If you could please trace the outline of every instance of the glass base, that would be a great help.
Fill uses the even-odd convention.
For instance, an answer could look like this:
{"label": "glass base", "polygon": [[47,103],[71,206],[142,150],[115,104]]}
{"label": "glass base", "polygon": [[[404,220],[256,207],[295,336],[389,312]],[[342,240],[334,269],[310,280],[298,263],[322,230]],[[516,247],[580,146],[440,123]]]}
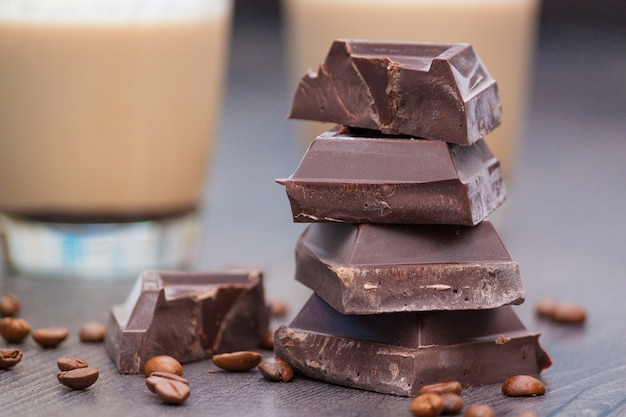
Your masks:
{"label": "glass base", "polygon": [[5,257],[9,267],[21,276],[76,277],[87,279],[133,279],[144,269],[185,269],[191,267],[196,259],[200,228],[199,213],[192,213],[181,217],[165,220],[107,224],[81,224],[37,222],[0,215],[0,234],[4,234]]}

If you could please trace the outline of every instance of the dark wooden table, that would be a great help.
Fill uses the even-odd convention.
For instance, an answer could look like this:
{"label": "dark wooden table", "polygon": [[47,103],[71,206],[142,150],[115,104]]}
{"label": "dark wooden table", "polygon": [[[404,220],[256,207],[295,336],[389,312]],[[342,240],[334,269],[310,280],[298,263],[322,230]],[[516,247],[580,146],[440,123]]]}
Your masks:
{"label": "dark wooden table", "polygon": [[[520,264],[528,301],[515,309],[530,330],[542,333],[540,341],[555,363],[541,375],[548,391],[544,396],[523,399],[503,397],[498,384],[464,390],[465,403],[487,402],[502,416],[512,416],[525,411],[535,411],[542,416],[626,416],[626,179],[626,46],[619,34],[557,27],[543,30],[535,76],[534,97],[524,146],[498,229],[513,258]],[[243,374],[209,373],[210,360],[184,365],[193,395],[183,407],[165,406],[144,387],[144,377],[119,375],[100,345],[88,345],[78,342],[77,331],[88,320],[106,320],[108,307],[125,299],[132,281],[47,280],[16,276],[3,272],[1,293],[16,293],[23,302],[22,316],[35,327],[60,325],[70,327],[71,337],[57,349],[40,349],[30,340],[24,343],[24,360],[10,371],[0,371],[0,416],[43,415],[120,415],[143,416],[165,415],[370,416],[409,416],[410,399],[340,387],[300,377],[287,384],[267,383],[257,371]],[[235,31],[229,85],[213,177],[208,181],[204,228],[206,233],[197,269],[219,269],[232,264],[261,266],[265,271],[267,297],[286,300],[292,317],[311,293],[293,280],[293,245],[303,226],[292,224],[285,191],[272,180],[291,174],[298,161],[298,150],[290,133],[290,123],[284,120],[289,100],[285,92],[279,33],[274,26],[256,26],[244,21]],[[587,309],[589,319],[584,326],[557,325],[534,317],[533,304],[546,295],[574,301]],[[70,391],[56,382],[56,359],[62,356],[80,356],[102,372],[99,381],[86,391]]]}

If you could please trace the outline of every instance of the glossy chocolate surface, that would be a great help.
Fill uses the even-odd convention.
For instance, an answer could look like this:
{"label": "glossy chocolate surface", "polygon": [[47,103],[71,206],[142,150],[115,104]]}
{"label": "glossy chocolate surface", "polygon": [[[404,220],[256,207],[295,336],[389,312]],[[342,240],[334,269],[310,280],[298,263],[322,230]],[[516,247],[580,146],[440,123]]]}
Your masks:
{"label": "glossy chocolate surface", "polygon": [[501,108],[496,84],[470,45],[457,43],[410,43],[340,39],[333,43],[324,62],[315,73],[306,73],[297,87],[289,118],[333,122],[356,127],[377,130],[387,134],[402,134],[464,145],[468,145],[483,137],[500,124]]}
{"label": "glossy chocolate surface", "polygon": [[218,353],[256,348],[268,326],[269,313],[265,300],[261,273],[256,271],[198,272],[168,272],[146,271],[140,275],[125,304],[111,307],[105,342],[107,351],[121,373],[141,373],[145,364],[151,357],[163,354],[172,356],[183,363],[206,358]]}
{"label": "glossy chocolate surface", "polygon": [[321,223],[311,224],[299,238],[296,248],[296,279],[310,288],[338,311],[348,314],[372,314],[402,311],[469,310],[493,308],[508,304],[521,304],[525,298],[518,264],[512,260],[491,223],[486,221],[474,227],[434,225],[388,225]]}
{"label": "glossy chocolate surface", "polygon": [[476,225],[505,201],[506,191],[498,160],[494,158],[484,141],[480,140],[469,147],[437,141],[375,136],[376,132],[350,129],[339,126],[317,137],[310,146],[291,178],[277,181],[285,187],[291,206],[293,221],[298,222],[321,222],[330,221],[356,223],[447,224]]}
{"label": "glossy chocolate surface", "polygon": [[415,396],[422,385],[453,380],[459,381],[464,387],[499,382],[518,374],[536,374],[551,365],[551,360],[538,343],[538,334],[529,334],[510,306],[495,309],[471,311],[394,313],[375,315],[342,315],[314,294],[289,326],[281,326],[275,334],[275,354],[288,362],[301,373],[310,377],[342,385],[396,395]]}

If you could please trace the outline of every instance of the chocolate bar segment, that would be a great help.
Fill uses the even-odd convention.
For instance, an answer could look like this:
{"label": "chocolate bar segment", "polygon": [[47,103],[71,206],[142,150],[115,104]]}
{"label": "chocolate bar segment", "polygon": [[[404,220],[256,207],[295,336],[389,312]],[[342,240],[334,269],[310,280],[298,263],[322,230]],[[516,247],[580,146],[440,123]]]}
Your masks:
{"label": "chocolate bar segment", "polygon": [[295,278],[312,290],[338,311],[347,314],[373,314],[406,311],[459,310],[486,309],[524,302],[524,294],[518,264],[512,260],[490,222],[486,221],[474,227],[435,225],[390,225],[323,223],[314,223],[307,227],[297,242]]}
{"label": "chocolate bar segment", "polygon": [[506,191],[498,160],[494,158],[483,140],[466,147],[438,141],[375,137],[366,137],[363,131],[338,127],[318,137],[310,146],[291,178],[276,180],[284,186],[290,202],[294,222],[324,222],[426,224],[447,224],[476,225],[505,201]]}
{"label": "chocolate bar segment", "polygon": [[308,72],[301,80],[296,90],[289,118],[331,122],[380,131],[386,134],[397,135],[401,134],[468,145],[483,137],[500,124],[501,108],[496,84],[470,45],[454,43],[410,43],[340,39],[333,43],[327,56],[317,73]]}
{"label": "chocolate bar segment", "polygon": [[265,301],[261,273],[256,271],[200,272],[164,272],[146,271],[140,275],[125,304],[111,307],[105,342],[107,352],[121,373],[141,373],[147,360],[156,355],[164,354],[172,356],[183,363],[206,358],[218,353],[256,348],[268,326],[269,314]]}
{"label": "chocolate bar segment", "polygon": [[456,312],[417,312],[364,316],[340,314],[314,294],[289,326],[282,326],[275,332],[275,354],[306,376],[332,383],[383,393],[414,397],[421,386],[432,383],[455,380],[466,386],[501,382],[514,375],[523,374],[535,375],[551,365],[551,359],[538,343],[539,335],[528,333],[511,308],[507,306],[498,309]]}

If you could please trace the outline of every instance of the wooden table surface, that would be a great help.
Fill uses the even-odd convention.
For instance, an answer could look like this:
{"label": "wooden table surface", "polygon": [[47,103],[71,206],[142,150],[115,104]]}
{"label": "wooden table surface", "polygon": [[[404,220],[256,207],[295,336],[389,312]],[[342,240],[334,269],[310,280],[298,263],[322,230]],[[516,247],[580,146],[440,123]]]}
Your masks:
{"label": "wooden table surface", "polygon": [[[626,45],[619,34],[554,27],[542,32],[535,77],[531,113],[517,172],[497,227],[514,260],[520,264],[527,302],[515,309],[530,330],[542,333],[540,341],[555,363],[540,376],[548,389],[545,396],[524,399],[503,397],[499,384],[470,388],[462,393],[466,404],[482,402],[492,405],[502,417],[533,410],[542,416],[625,416],[626,412],[626,174]],[[86,320],[106,320],[108,308],[124,300],[133,281],[88,281],[39,279],[3,272],[1,292],[18,294],[24,306],[21,315],[35,327],[59,325],[70,328],[70,337],[58,349],[40,349],[30,340],[23,344],[24,360],[10,371],[0,371],[0,415],[104,415],[152,416],[156,415],[359,416],[409,416],[410,399],[335,386],[298,376],[289,384],[269,383],[256,371],[242,374],[210,373],[210,360],[184,365],[193,392],[184,406],[165,406],[145,388],[143,376],[118,374],[101,345],[89,345],[78,342],[77,331]],[[208,179],[204,221],[205,236],[197,269],[216,269],[235,264],[263,267],[268,298],[285,300],[293,317],[311,292],[293,280],[293,247],[303,226],[292,224],[287,197],[273,179],[290,175],[300,158],[286,115],[289,101],[286,93],[279,33],[274,26],[257,26],[245,21],[235,31],[229,83],[212,178]],[[86,391],[70,391],[56,381],[56,359],[62,356],[79,356],[101,371],[99,381]],[[575,301],[588,311],[588,321],[582,326],[558,325],[536,318],[532,309],[538,300],[548,296]]]}

